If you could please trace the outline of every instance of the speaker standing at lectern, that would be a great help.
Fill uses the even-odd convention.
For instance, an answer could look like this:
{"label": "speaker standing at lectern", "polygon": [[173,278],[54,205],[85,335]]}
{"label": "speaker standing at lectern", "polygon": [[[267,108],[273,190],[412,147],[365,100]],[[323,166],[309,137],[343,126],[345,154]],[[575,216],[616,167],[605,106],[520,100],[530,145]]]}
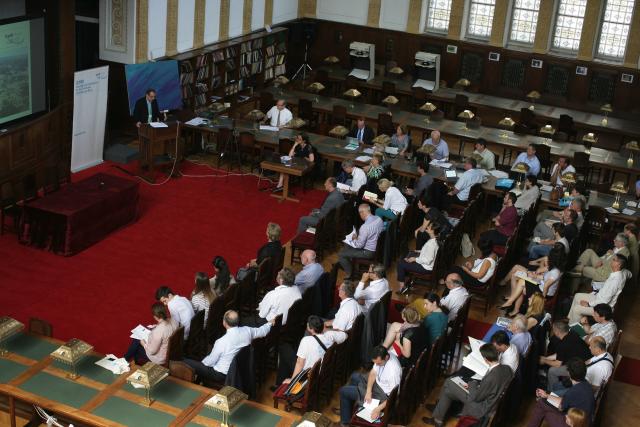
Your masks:
{"label": "speaker standing at lectern", "polygon": [[[147,123],[159,121],[161,116],[156,97],[156,91],[151,88],[146,91],[145,96],[137,100],[134,109],[133,116],[136,121],[136,126],[139,127],[143,123]],[[163,117],[166,121],[166,112]]]}

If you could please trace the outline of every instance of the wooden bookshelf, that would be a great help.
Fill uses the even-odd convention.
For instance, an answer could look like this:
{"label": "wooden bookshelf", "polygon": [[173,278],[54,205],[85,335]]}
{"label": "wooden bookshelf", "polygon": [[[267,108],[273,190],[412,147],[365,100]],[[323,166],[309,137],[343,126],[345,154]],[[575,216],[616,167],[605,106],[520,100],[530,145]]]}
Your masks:
{"label": "wooden bookshelf", "polygon": [[257,32],[176,55],[172,58],[179,61],[180,79],[184,108],[195,110],[203,109],[219,97],[219,102],[228,102],[234,104],[245,99],[276,77],[286,73],[287,35],[287,28],[274,28],[271,33],[264,31]]}

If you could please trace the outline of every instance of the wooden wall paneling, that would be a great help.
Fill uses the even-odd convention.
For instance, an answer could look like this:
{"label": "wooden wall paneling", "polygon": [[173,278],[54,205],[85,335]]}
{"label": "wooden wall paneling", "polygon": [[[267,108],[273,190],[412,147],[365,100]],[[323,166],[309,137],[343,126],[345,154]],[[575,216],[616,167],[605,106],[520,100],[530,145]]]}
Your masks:
{"label": "wooden wall paneling", "polygon": [[631,110],[638,104],[637,100],[640,95],[640,74],[632,73],[625,72],[625,74],[633,74],[633,83],[626,83],[621,81],[622,72],[617,75],[617,81],[615,89],[613,104],[617,109],[624,110]]}
{"label": "wooden wall paneling", "polygon": [[575,72],[577,64],[570,67],[570,73],[569,88],[567,98],[575,102],[582,104],[587,104],[588,99],[590,79],[594,70],[585,63],[580,64],[589,68],[586,76],[578,75]]}

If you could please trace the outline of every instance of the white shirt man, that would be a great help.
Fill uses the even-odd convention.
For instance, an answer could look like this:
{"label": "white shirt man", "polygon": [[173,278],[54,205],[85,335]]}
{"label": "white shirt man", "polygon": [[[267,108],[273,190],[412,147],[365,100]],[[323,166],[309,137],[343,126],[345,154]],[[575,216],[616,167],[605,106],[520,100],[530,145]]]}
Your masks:
{"label": "white shirt man", "polygon": [[351,329],[355,320],[363,311],[362,307],[353,297],[347,298],[341,301],[339,308],[332,322],[332,329],[342,331],[346,332]]}
{"label": "white shirt man", "polygon": [[202,363],[207,366],[212,367],[215,371],[226,375],[233,359],[238,352],[244,347],[251,344],[253,339],[263,337],[267,335],[271,327],[271,323],[267,323],[258,328],[254,328],[243,326],[230,327],[223,336],[216,340],[210,354],[203,359]]}
{"label": "white shirt man", "polygon": [[464,165],[465,171],[460,177],[456,183],[455,188],[451,194],[455,194],[460,201],[468,201],[471,189],[473,185],[482,183],[485,178],[485,173],[480,169],[476,169],[476,161],[472,158],[468,158]]}
{"label": "white shirt man", "polygon": [[594,338],[590,343],[589,347],[593,355],[593,357],[586,362],[587,370],[586,375],[586,379],[592,386],[597,394],[598,389],[608,381],[614,369],[614,361],[612,356],[606,350],[606,344],[604,343],[602,338]]}
{"label": "white shirt man", "polygon": [[518,368],[519,362],[519,353],[517,348],[515,344],[510,343],[508,347],[505,351],[500,353],[499,359],[499,363],[505,365],[509,366],[514,374]]}
{"label": "white shirt man", "polygon": [[345,333],[333,331],[329,331],[319,334],[306,336],[301,339],[296,356],[305,360],[302,370],[311,368],[317,361],[322,359],[325,353],[325,351],[320,345],[314,336],[318,338],[322,342],[326,349],[330,348],[333,344],[342,342],[347,338]]}
{"label": "white shirt man", "polygon": [[376,374],[376,383],[378,384],[385,394],[389,395],[394,388],[399,385],[402,377],[402,368],[398,359],[394,354],[390,352],[389,357],[385,364],[381,366],[374,363],[373,370]]}
{"label": "white shirt man", "polygon": [[459,275],[454,273],[448,275],[445,282],[447,287],[450,290],[447,296],[441,299],[441,305],[449,309],[448,318],[450,322],[455,320],[459,311],[466,302],[469,297],[469,293],[463,286],[463,282]]}
{"label": "white shirt man", "polygon": [[389,187],[385,193],[384,198],[384,202],[383,209],[387,209],[392,211],[396,214],[402,214],[405,210],[408,204],[406,199],[399,189],[395,187]]}
{"label": "white shirt man", "polygon": [[175,295],[168,301],[167,306],[171,315],[171,318],[175,320],[179,325],[184,327],[184,338],[186,339],[189,335],[191,319],[194,317],[195,313],[191,302],[187,298],[177,295]]}
{"label": "white shirt man", "polygon": [[266,115],[266,119],[269,120],[269,124],[274,127],[282,127],[287,125],[293,118],[293,116],[290,110],[286,108],[284,100],[278,100],[275,106],[274,106],[268,111]]}
{"label": "white shirt man", "polygon": [[360,281],[356,289],[354,296],[355,300],[363,300],[362,309],[363,313],[367,313],[373,304],[379,301],[381,297],[385,295],[390,290],[388,282],[386,278],[378,278],[370,281],[368,286],[365,288],[365,281]]}
{"label": "white shirt man", "polygon": [[290,269],[285,267],[278,273],[277,280],[279,284],[276,288],[266,294],[263,299],[258,305],[259,317],[265,319],[269,322],[279,315],[283,316],[281,325],[285,325],[290,307],[292,306],[294,302],[302,298],[299,288],[294,285],[294,274]]}
{"label": "white shirt man", "polygon": [[[562,176],[567,173],[574,173],[576,172],[575,168],[571,165],[567,163],[567,159],[564,157],[560,157],[557,163],[554,164],[552,169],[551,176],[552,185],[563,187],[566,185],[562,181]],[[556,181],[554,185],[553,181],[554,177]]]}

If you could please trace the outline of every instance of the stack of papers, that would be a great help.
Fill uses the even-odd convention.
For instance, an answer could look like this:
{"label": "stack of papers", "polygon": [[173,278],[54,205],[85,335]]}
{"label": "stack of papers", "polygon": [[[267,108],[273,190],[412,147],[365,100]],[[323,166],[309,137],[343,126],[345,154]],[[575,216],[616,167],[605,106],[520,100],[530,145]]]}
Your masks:
{"label": "stack of papers", "polygon": [[117,375],[127,372],[130,370],[128,362],[123,358],[117,358],[114,354],[109,354],[102,359],[95,362],[95,364],[104,368],[108,370]]}
{"label": "stack of papers", "polygon": [[357,235],[355,227],[353,227],[352,232],[346,236],[345,235],[345,239],[342,241],[346,244],[352,247],[355,247],[353,246],[354,242],[354,239]]}
{"label": "stack of papers", "polygon": [[631,201],[627,201],[626,204],[628,207],[635,208],[639,207],[640,202]]}
{"label": "stack of papers", "polygon": [[355,160],[361,162],[369,162],[372,158],[370,156],[364,155],[360,155],[362,156],[358,156]]}
{"label": "stack of papers", "polygon": [[197,126],[208,123],[208,119],[199,117],[196,117],[184,123],[187,125]]}
{"label": "stack of papers", "polygon": [[160,122],[150,122],[149,125],[154,128],[168,128],[168,125],[164,123]]}
{"label": "stack of papers", "polygon": [[541,191],[547,192],[551,192],[553,189],[553,187],[549,185],[542,185],[540,188]]}
{"label": "stack of papers", "polygon": [[435,86],[435,82],[421,79],[417,79],[413,86],[413,88],[418,87],[420,87],[426,90],[432,91],[433,90]]}
{"label": "stack of papers", "polygon": [[452,168],[453,164],[445,161],[435,160],[435,159],[430,162],[431,165],[446,169]]}
{"label": "stack of papers", "polygon": [[633,210],[628,208],[624,208],[622,211],[623,214],[631,216],[635,215],[636,211]]}
{"label": "stack of papers", "polygon": [[398,147],[385,147],[385,153],[392,155],[397,155],[399,150]]}
{"label": "stack of papers", "polygon": [[351,189],[351,187],[350,186],[343,183],[337,183],[337,189],[344,192],[346,191],[350,191]]}
{"label": "stack of papers", "polygon": [[498,170],[492,170],[488,173],[498,179],[503,178],[508,178],[509,175],[506,172]]}
{"label": "stack of papers", "polygon": [[486,343],[482,341],[468,336],[471,348],[471,353],[463,358],[463,366],[475,372],[476,374],[473,378],[479,377],[481,379],[485,375],[489,368],[489,365],[485,363],[483,358],[480,352],[480,347]]}
{"label": "stack of papers", "polygon": [[452,382],[457,385],[463,390],[467,393],[469,393],[468,389],[467,388],[468,384],[459,376],[455,376],[457,377],[451,377]]}
{"label": "stack of papers", "polygon": [[151,330],[141,325],[139,325],[134,328],[131,332],[130,338],[141,340],[147,340],[151,331]]}
{"label": "stack of papers", "polygon": [[374,149],[372,148],[365,148],[364,150],[363,148],[363,153],[370,155],[372,155],[374,153]]}
{"label": "stack of papers", "polygon": [[359,147],[358,143],[350,143],[344,147],[347,150],[354,151],[358,149]]}
{"label": "stack of papers", "polygon": [[620,213],[619,211],[614,208],[610,206],[604,209],[606,210],[606,211],[613,214],[617,214]]}
{"label": "stack of papers", "polygon": [[379,399],[370,399],[372,400],[368,403],[365,402],[363,405],[363,409],[356,413],[357,416],[361,418],[370,423],[374,423],[376,420],[371,418],[371,413],[380,403]]}
{"label": "stack of papers", "polygon": [[349,76],[352,76],[359,79],[366,80],[369,78],[369,71],[367,70],[358,69],[354,68],[349,74]]}
{"label": "stack of papers", "polygon": [[279,131],[279,129],[277,126],[261,125],[260,126],[259,130],[274,131]]}

